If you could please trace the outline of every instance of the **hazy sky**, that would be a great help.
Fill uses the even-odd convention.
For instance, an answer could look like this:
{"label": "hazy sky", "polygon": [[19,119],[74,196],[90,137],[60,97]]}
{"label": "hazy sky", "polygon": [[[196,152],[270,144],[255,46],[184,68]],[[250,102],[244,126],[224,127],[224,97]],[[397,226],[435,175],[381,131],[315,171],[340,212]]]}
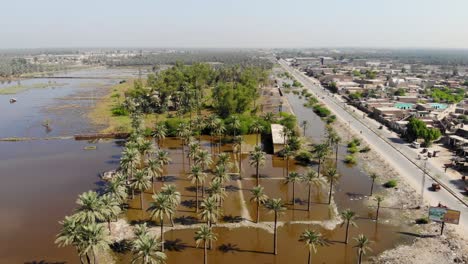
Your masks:
{"label": "hazy sky", "polygon": [[0,0],[0,48],[86,47],[123,47],[127,46],[150,47],[346,47],[423,47],[468,48],[468,0],[282,0],[165,0],[11,0]]}

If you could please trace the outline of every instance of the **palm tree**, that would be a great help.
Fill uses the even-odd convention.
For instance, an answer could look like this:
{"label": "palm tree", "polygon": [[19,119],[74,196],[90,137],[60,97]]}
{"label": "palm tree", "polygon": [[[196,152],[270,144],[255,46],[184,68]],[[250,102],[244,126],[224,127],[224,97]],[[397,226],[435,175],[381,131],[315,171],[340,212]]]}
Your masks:
{"label": "palm tree", "polygon": [[[156,152],[156,160],[160,163],[161,167],[163,167],[171,163],[172,160],[169,155],[169,152],[162,150],[160,150]],[[161,180],[164,181],[164,177],[165,176],[161,175]]]}
{"label": "palm tree", "polygon": [[193,165],[191,169],[191,171],[189,175],[188,174],[188,179],[191,180],[192,184],[195,183],[196,185],[196,212],[198,212],[198,204],[199,206],[198,199],[198,195],[199,185],[204,183],[206,177],[206,173],[204,173],[200,165]]}
{"label": "palm tree", "polygon": [[138,150],[140,153],[140,166],[143,167],[146,159],[147,158],[149,157],[150,153],[154,153],[154,149],[153,142],[144,139],[138,141]]}
{"label": "palm tree", "polygon": [[256,167],[256,171],[257,187],[259,184],[259,167],[264,165],[265,161],[265,153],[257,146],[254,151],[250,153],[250,158],[249,156],[250,164],[251,166],[255,166]]}
{"label": "palm tree", "polygon": [[125,202],[128,196],[127,191],[127,189],[125,185],[125,176],[119,173],[115,173],[117,174],[107,182],[105,190],[105,193],[108,194],[113,197],[118,201],[119,205]]}
{"label": "palm tree", "polygon": [[222,167],[227,167],[227,166],[230,161],[230,157],[228,153],[220,153],[218,156],[218,157],[217,165],[224,166]]}
{"label": "palm tree", "polygon": [[292,131],[288,128],[287,127],[283,127],[283,128],[281,132],[281,133],[283,137],[284,144],[288,144],[289,139],[290,141],[290,136],[292,135]]}
{"label": "palm tree", "polygon": [[320,175],[320,171],[321,165],[325,158],[328,156],[329,152],[329,148],[328,144],[322,143],[323,144],[319,144],[314,147],[314,151],[313,151],[318,161],[317,174]]}
{"label": "palm tree", "polygon": [[[288,145],[286,145],[283,150],[283,155],[286,162],[286,175],[289,175],[289,163],[290,159],[293,155],[294,154],[291,150],[290,146]],[[283,172],[284,174],[284,171]]]}
{"label": "palm tree", "polygon": [[317,247],[319,246],[323,246],[326,244],[325,240],[322,236],[321,233],[313,230],[305,230],[301,235],[299,241],[303,242],[307,245],[308,249],[308,264],[311,264],[312,256],[312,252],[317,254]]}
{"label": "palm tree", "polygon": [[197,142],[192,142],[190,143],[189,144],[188,154],[189,160],[189,166],[191,166],[191,161],[192,159],[195,163],[195,158],[197,154],[200,150],[201,148],[199,143]]}
{"label": "palm tree", "polygon": [[237,115],[233,115],[231,118],[230,126],[233,132],[234,139],[236,137],[236,133],[239,128],[240,130],[241,124],[239,117]]}
{"label": "palm tree", "polygon": [[378,177],[378,176],[376,173],[372,173],[370,176],[370,177],[372,180],[371,188],[370,192],[370,196],[374,195],[373,194],[373,192],[375,181]]}
{"label": "palm tree", "polygon": [[198,140],[200,143],[202,131],[206,126],[205,123],[205,120],[200,116],[196,116],[194,120],[193,121],[193,126],[197,132],[198,136]]}
{"label": "palm tree", "polygon": [[379,217],[379,212],[381,203],[384,201],[384,197],[382,196],[377,196],[374,198],[377,203],[376,217],[376,221],[378,221]]}
{"label": "palm tree", "polygon": [[238,153],[238,160],[239,178],[242,179],[242,144],[243,138],[241,135],[234,137],[234,141],[233,148],[237,151],[234,151]]}
{"label": "palm tree", "polygon": [[163,229],[164,225],[163,221],[164,219],[164,215],[169,218],[174,212],[173,207],[170,200],[168,196],[161,193],[159,193],[152,196],[153,200],[150,207],[146,210],[150,212],[150,214],[152,219],[156,218],[160,220],[160,225],[161,251],[164,252],[164,234]]}
{"label": "palm tree", "polygon": [[256,143],[258,146],[259,142],[259,136],[265,129],[261,123],[257,120],[255,120],[250,127],[250,132],[254,134],[257,134]]}
{"label": "palm tree", "polygon": [[197,247],[202,243],[204,244],[204,264],[208,264],[207,257],[207,247],[209,242],[212,241],[216,241],[217,239],[217,235],[211,230],[213,229],[206,225],[202,225],[198,231],[196,231],[194,239],[195,239]]}
{"label": "palm tree", "polygon": [[161,122],[157,124],[156,123],[155,130],[153,133],[153,137],[157,140],[158,148],[162,148],[161,147],[160,141],[164,139],[166,137],[167,133],[167,128],[165,124],[166,123]]}
{"label": "palm tree", "polygon": [[74,216],[78,222],[86,224],[91,223],[95,223],[106,219],[102,213],[102,201],[98,194],[94,191],[89,191],[79,195],[79,196],[76,202],[78,204],[78,208],[74,211],[76,212]]}
{"label": "palm tree", "polygon": [[366,251],[371,251],[371,249],[368,245],[373,242],[369,240],[365,235],[361,234],[358,237],[354,238],[358,244],[353,247],[357,248],[358,252],[357,251],[358,257],[358,264],[361,264],[362,260],[362,256],[366,254]]}
{"label": "palm tree", "polygon": [[307,210],[310,211],[311,197],[311,190],[313,184],[316,188],[318,192],[319,191],[323,184],[323,180],[322,179],[314,170],[310,169],[303,175],[303,181],[307,183],[308,187],[308,205]]}
{"label": "palm tree", "polygon": [[216,115],[212,115],[208,117],[206,121],[206,126],[210,129],[211,141],[211,145],[213,145],[214,139],[215,138],[213,138],[216,133],[215,130],[219,123],[221,123],[221,121]]}
{"label": "palm tree", "polygon": [[176,135],[180,138],[182,139],[182,155],[184,161],[185,159],[185,145],[187,141],[191,134],[191,132],[187,123],[182,122],[182,123],[179,124],[176,130]]}
{"label": "palm tree", "polygon": [[133,242],[133,246],[134,256],[131,262],[132,264],[136,263],[149,264],[164,264],[167,258],[166,253],[159,251],[160,246],[161,248],[161,244],[154,236],[146,235],[143,236],[138,236]]}
{"label": "palm tree", "polygon": [[[59,222],[62,226],[61,230],[57,235],[55,242],[59,247],[70,246],[70,245],[75,247],[80,258],[80,262],[83,264],[84,263],[82,258],[83,254],[83,249],[79,246],[81,246],[81,236],[80,231],[82,224],[77,222],[74,216],[65,216],[64,220]],[[88,259],[88,263],[90,263],[89,258]]]}
{"label": "palm tree", "polygon": [[267,202],[268,198],[268,197],[264,192],[264,187],[260,186],[256,186],[251,190],[252,198],[249,200],[256,203],[256,223],[259,223],[260,217],[260,215],[259,208],[261,204],[265,204]]}
{"label": "palm tree", "polygon": [[346,231],[345,244],[348,244],[349,226],[351,225],[357,227],[356,223],[354,221],[356,214],[355,212],[349,209],[347,209],[340,213],[344,221],[342,225],[341,225],[342,227],[345,223],[346,221]]}
{"label": "palm tree", "polygon": [[110,242],[107,231],[102,224],[94,223],[88,223],[90,224],[83,225],[80,231],[80,247],[83,249],[82,254],[86,255],[89,263],[89,256],[92,252],[93,258],[93,263],[97,264],[96,258],[98,251],[103,250],[108,250]]}
{"label": "palm tree", "polygon": [[149,177],[151,177],[151,182],[153,195],[155,193],[154,182],[155,182],[155,178],[159,178],[162,176],[163,168],[162,170],[162,165],[159,160],[150,158],[147,162],[147,172]]}
{"label": "palm tree", "polygon": [[143,211],[143,201],[144,191],[150,188],[151,184],[151,178],[148,174],[146,169],[142,169],[144,170],[138,170],[135,174],[130,186],[132,189],[132,197],[133,195],[134,190],[138,190],[140,193],[140,207]]}
{"label": "palm tree", "polygon": [[134,231],[135,237],[146,236],[148,236],[149,229],[147,225],[147,223],[141,223],[143,224],[139,224],[135,225]]}
{"label": "palm tree", "polygon": [[263,117],[264,120],[269,123],[274,123],[276,121],[275,116],[272,112],[268,112],[264,114]]}
{"label": "palm tree", "polygon": [[324,173],[323,173],[330,185],[329,191],[329,195],[328,204],[332,203],[331,202],[333,187],[334,182],[338,181],[339,175],[336,168],[337,167],[330,167],[326,169],[325,169]]}
{"label": "palm tree", "polygon": [[295,183],[299,182],[302,179],[300,174],[296,172],[292,172],[290,173],[289,173],[286,179],[286,184],[291,183],[292,183],[293,191],[292,203],[294,207],[295,201]]}
{"label": "palm tree", "polygon": [[[211,156],[209,152],[206,150],[200,150],[197,155],[195,159],[195,164],[201,166],[202,171],[205,172],[206,168],[210,166],[211,165],[213,161]],[[204,181],[200,183],[202,183],[202,197],[204,197],[205,190],[204,185]]]}
{"label": "palm tree", "polygon": [[128,176],[128,180],[129,180],[133,177],[133,173],[136,168],[136,166],[139,162],[140,158],[140,154],[136,148],[125,148],[122,153],[122,156],[120,160],[120,167],[126,172]]}
{"label": "palm tree", "polygon": [[277,255],[277,225],[278,215],[282,213],[286,208],[280,197],[276,199],[272,198],[274,199],[269,199],[265,204],[265,206],[269,211],[274,213],[274,246],[273,244],[274,250],[274,254]]}
{"label": "palm tree", "polygon": [[117,198],[109,194],[104,194],[101,199],[102,203],[101,211],[108,224],[109,233],[111,233],[111,220],[117,218],[117,217],[121,212],[121,210],[119,202]]}
{"label": "palm tree", "polygon": [[[202,220],[206,221],[207,225],[211,228],[212,224],[217,222],[219,217],[221,216],[221,209],[219,209],[218,204],[216,197],[212,196],[210,196],[202,201],[201,206],[201,210],[202,208],[200,215],[202,219]],[[213,242],[209,241],[209,248],[211,251],[212,247],[212,243]]]}
{"label": "palm tree", "polygon": [[219,141],[219,148],[218,153],[222,153],[221,152],[222,136],[224,133],[226,129],[223,123],[220,121],[221,122],[217,122],[215,127],[214,128],[214,132],[217,137],[218,135]]}
{"label": "palm tree", "polygon": [[218,203],[220,208],[221,206],[222,208],[222,203],[226,197],[227,195],[227,194],[224,187],[223,186],[221,181],[217,180],[213,180],[210,185],[209,188],[210,193],[210,197],[213,197]]}
{"label": "palm tree", "polygon": [[334,146],[335,148],[335,163],[339,162],[338,161],[338,152],[339,144],[341,141],[341,137],[335,132],[331,126],[327,126],[327,131],[326,135],[327,139],[327,142],[329,146]]}
{"label": "palm tree", "polygon": [[227,172],[225,167],[222,165],[218,165],[217,167],[216,165],[214,172],[214,176],[213,181],[216,182],[216,181],[223,185],[228,181],[230,180],[230,176]]}
{"label": "palm tree", "polygon": [[[178,206],[180,205],[181,201],[181,196],[180,192],[177,191],[176,186],[171,184],[170,185],[166,185],[166,184],[161,188],[161,192],[162,194],[167,196],[170,203],[172,207],[174,212],[175,212]],[[169,216],[171,223],[172,227],[174,226],[173,215],[174,214],[170,214]]]}

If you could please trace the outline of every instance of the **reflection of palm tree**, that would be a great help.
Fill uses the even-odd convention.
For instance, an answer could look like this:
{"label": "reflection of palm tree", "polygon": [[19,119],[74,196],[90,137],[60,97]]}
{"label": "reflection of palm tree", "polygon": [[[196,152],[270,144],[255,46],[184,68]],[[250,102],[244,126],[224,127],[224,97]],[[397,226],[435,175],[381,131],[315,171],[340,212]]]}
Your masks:
{"label": "reflection of palm tree", "polygon": [[286,208],[280,197],[276,199],[272,199],[268,200],[265,204],[265,206],[269,211],[274,213],[274,254],[277,255],[277,225],[278,215],[282,213]]}
{"label": "reflection of palm tree", "polygon": [[188,174],[188,179],[191,180],[192,184],[195,183],[196,185],[196,212],[198,212],[198,192],[200,183],[203,183],[204,182],[206,177],[206,173],[203,172],[202,168],[198,165],[193,165],[191,169],[191,171],[189,175]]}
{"label": "reflection of palm tree", "polygon": [[295,172],[290,172],[292,173],[289,173],[286,179],[286,184],[291,183],[292,183],[293,190],[292,201],[293,206],[295,203],[295,183],[299,182],[302,179],[299,173]]}
{"label": "reflection of palm tree", "polygon": [[332,203],[331,202],[333,187],[334,182],[335,182],[338,180],[339,176],[338,171],[337,173],[336,167],[330,167],[326,169],[323,174],[329,183],[330,184],[329,189],[329,195],[328,204]]}
{"label": "reflection of palm tree", "polygon": [[164,234],[163,229],[164,225],[163,221],[164,219],[164,215],[165,215],[169,218],[174,212],[173,207],[170,201],[168,196],[163,194],[164,193],[160,193],[153,195],[153,201],[147,211],[149,211],[151,215],[151,218],[155,218],[159,219],[160,223],[160,228],[161,247],[161,251],[164,252]]}
{"label": "reflection of palm tree", "polygon": [[148,235],[138,236],[133,242],[133,251],[135,255],[131,262],[132,264],[136,263],[151,264],[164,264],[167,258],[166,254],[160,251],[161,243],[153,236]]}
{"label": "reflection of palm tree", "polygon": [[317,253],[317,247],[325,245],[325,241],[320,233],[316,231],[312,230],[307,230],[302,233],[300,237],[300,241],[305,243],[307,245],[308,249],[308,264],[310,264],[311,263],[312,253]]}
{"label": "reflection of palm tree", "polygon": [[254,151],[250,153],[250,165],[255,167],[256,168],[256,172],[257,186],[259,185],[259,167],[264,165],[265,161],[265,154],[262,150],[261,152],[261,148],[257,146]]}
{"label": "reflection of palm tree", "polygon": [[351,209],[347,209],[340,213],[344,221],[342,225],[346,222],[346,231],[345,244],[348,244],[349,226],[351,225],[357,227],[356,222],[355,224],[354,220],[356,216],[356,213],[350,210]]}
{"label": "reflection of palm tree", "polygon": [[216,235],[212,230],[211,228],[206,225],[202,225],[198,231],[196,231],[194,239],[195,239],[197,247],[202,243],[204,244],[204,264],[208,264],[207,257],[207,247],[208,242],[217,240],[217,236]]}
{"label": "reflection of palm tree", "polygon": [[312,185],[316,187],[317,191],[318,192],[323,184],[323,180],[319,176],[314,170],[310,169],[305,173],[303,177],[303,181],[307,183],[308,187],[308,205],[307,210],[310,211],[311,195],[311,191]]}
{"label": "reflection of palm tree", "polygon": [[361,234],[358,237],[354,238],[358,244],[353,247],[357,248],[358,252],[358,264],[361,264],[362,260],[362,256],[366,254],[366,251],[371,251],[371,248],[368,246],[371,242],[365,235]]}
{"label": "reflection of palm tree", "polygon": [[268,199],[268,197],[264,192],[264,187],[260,186],[255,186],[251,191],[252,196],[251,201],[252,201],[256,203],[256,223],[258,223],[260,219],[259,209],[260,205],[265,203]]}

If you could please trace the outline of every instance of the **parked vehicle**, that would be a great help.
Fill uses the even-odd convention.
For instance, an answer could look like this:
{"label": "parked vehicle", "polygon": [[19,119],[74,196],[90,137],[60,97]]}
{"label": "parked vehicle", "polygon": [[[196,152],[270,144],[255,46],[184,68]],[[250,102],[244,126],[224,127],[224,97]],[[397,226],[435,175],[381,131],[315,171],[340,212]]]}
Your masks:
{"label": "parked vehicle", "polygon": [[412,142],[411,145],[410,143],[411,147],[418,149],[420,148],[420,143],[419,143],[415,141],[416,142]]}

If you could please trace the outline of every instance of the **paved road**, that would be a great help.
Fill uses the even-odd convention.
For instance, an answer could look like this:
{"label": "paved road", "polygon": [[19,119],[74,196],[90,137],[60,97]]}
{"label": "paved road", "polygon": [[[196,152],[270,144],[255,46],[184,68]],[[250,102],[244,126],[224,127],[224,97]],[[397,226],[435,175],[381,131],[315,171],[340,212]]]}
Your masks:
{"label": "paved road", "polygon": [[[461,216],[459,230],[468,235],[468,207],[461,202],[446,190],[443,189],[438,192],[433,192],[428,190],[433,181],[428,177],[424,177],[424,189],[423,186],[423,173],[421,169],[407,158],[397,149],[382,138],[381,137],[386,135],[379,135],[367,124],[365,124],[361,121],[362,117],[352,115],[344,109],[344,103],[331,96],[318,84],[310,78],[289,66],[284,60],[279,62],[281,66],[291,74],[307,88],[317,95],[320,100],[329,107],[332,112],[341,120],[349,125],[354,132],[359,134],[362,130],[361,136],[381,155],[400,173],[415,190],[421,193],[423,189],[424,199],[434,206],[439,202],[453,209],[461,211]],[[432,168],[428,166],[427,170],[435,170],[438,168]],[[432,172],[433,176],[436,173]]]}

